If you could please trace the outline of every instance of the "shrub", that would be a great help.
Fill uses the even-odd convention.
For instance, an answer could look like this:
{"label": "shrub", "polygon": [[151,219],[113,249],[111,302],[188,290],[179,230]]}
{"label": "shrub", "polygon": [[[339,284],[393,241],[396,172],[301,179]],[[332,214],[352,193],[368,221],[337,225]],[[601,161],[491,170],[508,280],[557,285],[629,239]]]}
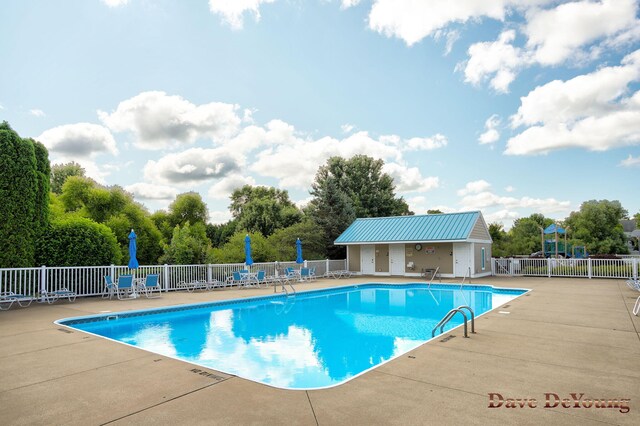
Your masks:
{"label": "shrub", "polygon": [[111,230],[106,226],[85,218],[75,217],[70,217],[65,219],[52,223],[37,241],[36,246],[36,264],[50,266],[94,266],[114,264],[119,264],[122,257],[116,238]]}

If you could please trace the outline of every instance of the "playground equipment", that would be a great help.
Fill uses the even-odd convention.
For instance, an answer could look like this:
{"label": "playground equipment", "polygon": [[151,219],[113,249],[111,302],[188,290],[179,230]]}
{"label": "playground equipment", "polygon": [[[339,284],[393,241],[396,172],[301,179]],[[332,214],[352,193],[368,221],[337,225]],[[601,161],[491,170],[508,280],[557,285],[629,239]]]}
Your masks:
{"label": "playground equipment", "polygon": [[[574,258],[579,259],[589,257],[585,247],[586,246],[573,246],[569,243],[567,243],[567,230],[555,224],[551,224],[546,228],[542,229],[542,251],[545,257],[555,257]],[[545,235],[551,235],[551,234],[555,235],[553,239],[545,239]],[[560,234],[564,236],[564,240],[559,239]]]}

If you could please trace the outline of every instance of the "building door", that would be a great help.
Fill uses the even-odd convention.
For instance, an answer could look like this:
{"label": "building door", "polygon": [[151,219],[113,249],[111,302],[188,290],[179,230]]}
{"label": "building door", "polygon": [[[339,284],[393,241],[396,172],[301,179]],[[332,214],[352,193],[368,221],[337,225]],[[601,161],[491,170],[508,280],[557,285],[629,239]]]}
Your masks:
{"label": "building door", "polygon": [[405,273],[405,248],[404,244],[393,244],[389,246],[390,250],[390,275],[403,276]]}
{"label": "building door", "polygon": [[454,243],[453,246],[454,268],[454,275],[461,278],[465,276],[469,276],[471,264],[471,244],[463,243]]}
{"label": "building door", "polygon": [[375,254],[374,245],[361,245],[361,270],[362,274],[373,275],[375,271]]}

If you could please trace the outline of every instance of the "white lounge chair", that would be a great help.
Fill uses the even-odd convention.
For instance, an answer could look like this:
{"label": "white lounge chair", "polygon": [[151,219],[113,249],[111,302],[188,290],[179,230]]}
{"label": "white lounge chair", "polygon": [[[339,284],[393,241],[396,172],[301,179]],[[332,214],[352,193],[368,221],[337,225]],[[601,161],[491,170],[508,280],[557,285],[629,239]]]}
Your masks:
{"label": "white lounge chair", "polygon": [[[6,292],[0,293],[0,310],[8,310],[13,303],[17,303],[21,307],[27,307],[33,302],[33,297],[28,295],[21,294],[10,291]],[[8,304],[7,308],[2,308],[2,304]]]}
{"label": "white lounge chair", "polygon": [[61,289],[49,292],[50,291],[45,291],[41,293],[42,297],[46,302],[50,304],[55,302],[61,298],[67,298],[69,302],[73,302],[76,300],[77,294],[74,292],[66,288],[61,288]]}

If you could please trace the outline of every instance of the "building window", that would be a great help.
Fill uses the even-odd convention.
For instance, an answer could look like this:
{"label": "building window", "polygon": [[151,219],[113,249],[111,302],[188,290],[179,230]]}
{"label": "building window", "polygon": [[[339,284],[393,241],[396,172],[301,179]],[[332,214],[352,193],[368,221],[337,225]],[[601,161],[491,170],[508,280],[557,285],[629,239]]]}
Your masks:
{"label": "building window", "polygon": [[483,246],[481,249],[481,269],[484,271],[486,267],[485,262],[485,249]]}

